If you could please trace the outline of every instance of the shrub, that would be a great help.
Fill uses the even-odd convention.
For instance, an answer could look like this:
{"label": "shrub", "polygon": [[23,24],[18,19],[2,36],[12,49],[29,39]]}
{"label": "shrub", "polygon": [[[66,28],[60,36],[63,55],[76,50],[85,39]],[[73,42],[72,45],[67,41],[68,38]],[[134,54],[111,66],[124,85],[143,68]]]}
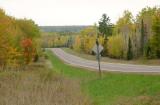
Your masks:
{"label": "shrub", "polygon": [[124,46],[125,46],[124,40],[122,35],[117,35],[113,36],[110,36],[108,39],[107,47],[108,51],[108,55],[111,57],[118,58],[123,58],[124,51],[122,50],[124,50]]}

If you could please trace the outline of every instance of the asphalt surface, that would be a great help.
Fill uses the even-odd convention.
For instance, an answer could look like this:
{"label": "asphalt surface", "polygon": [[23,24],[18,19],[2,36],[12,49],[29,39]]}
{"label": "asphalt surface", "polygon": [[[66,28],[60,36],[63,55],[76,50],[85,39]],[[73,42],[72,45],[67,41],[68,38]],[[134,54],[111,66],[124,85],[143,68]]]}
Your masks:
{"label": "asphalt surface", "polygon": [[[160,66],[155,66],[139,65],[129,64],[113,63],[101,62],[101,70],[108,71],[112,71],[127,72],[138,72],[153,73],[160,73]],[[75,56],[71,54],[67,53],[61,49],[59,48],[53,48],[49,50],[53,51],[52,52],[62,60],[65,62],[74,66],[89,68],[94,70],[98,70],[98,62],[96,61],[89,60]]]}

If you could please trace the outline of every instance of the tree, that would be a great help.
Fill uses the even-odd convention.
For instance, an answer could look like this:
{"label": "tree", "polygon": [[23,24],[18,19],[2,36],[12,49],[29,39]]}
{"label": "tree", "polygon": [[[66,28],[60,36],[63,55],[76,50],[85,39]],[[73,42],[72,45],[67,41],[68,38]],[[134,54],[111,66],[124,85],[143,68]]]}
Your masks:
{"label": "tree", "polygon": [[132,49],[132,45],[130,37],[129,36],[128,43],[128,47],[127,56],[127,60],[131,60],[133,57]]}
{"label": "tree", "polygon": [[[92,48],[94,47],[96,40],[97,37],[96,32],[96,28],[95,26],[91,26],[89,27],[88,27],[84,29],[80,32],[80,35],[76,35],[73,46],[73,49],[79,52],[87,53],[88,54],[92,54]],[[99,39],[99,43],[102,44],[104,40],[104,39],[100,34]]]}
{"label": "tree", "polygon": [[108,39],[106,38],[112,34],[111,24],[110,21],[110,18],[105,14],[103,14],[102,17],[99,22],[99,32],[104,36],[105,36],[106,39]]}
{"label": "tree", "polygon": [[23,53],[25,58],[25,62],[27,65],[30,61],[31,62],[33,56],[35,52],[33,46],[33,44],[32,39],[28,38],[26,38],[21,41],[21,45],[23,48]]}
{"label": "tree", "polygon": [[[37,36],[41,35],[38,27],[32,20],[22,19],[17,19],[13,17],[6,15],[4,11],[1,8],[0,11],[0,67],[14,68],[15,65],[17,69],[17,65],[21,66],[20,65],[25,62],[23,58],[27,57],[25,56],[23,56],[22,51],[28,51],[28,54],[33,56],[34,55],[38,52],[36,50],[38,45],[37,42]],[[34,51],[34,53],[30,51],[31,47],[24,43],[30,42],[29,40],[27,41],[24,39],[28,39],[28,38],[32,40],[32,48]],[[23,42],[23,46],[21,46],[20,42]],[[26,52],[24,55],[26,54],[27,56]],[[32,59],[31,57],[30,59]],[[29,59],[28,61],[30,61]]]}
{"label": "tree", "polygon": [[35,21],[24,19],[18,19],[17,22],[18,25],[23,32],[23,34],[25,37],[36,38],[40,36],[40,34],[39,27],[33,22]]}
{"label": "tree", "polygon": [[144,53],[144,38],[145,34],[144,29],[144,23],[142,18],[141,23],[141,39],[140,37],[141,41],[140,43],[142,44],[140,45],[141,49],[140,48],[141,51],[141,55],[145,54]]}
{"label": "tree", "polygon": [[123,58],[124,54],[124,49],[125,45],[124,47],[125,42],[124,44],[124,39],[122,35],[112,35],[114,36],[110,36],[109,35],[107,44],[108,56],[109,56],[113,58]]}
{"label": "tree", "polygon": [[152,28],[153,32],[153,35],[151,39],[151,48],[153,57],[160,58],[160,11],[158,11],[155,15],[153,20],[153,24]]}
{"label": "tree", "polygon": [[[131,12],[127,10],[125,10],[122,17],[119,18],[114,28],[114,34],[112,35],[121,35],[125,44],[123,46],[123,58],[127,59],[125,58],[127,58],[128,44],[128,40],[130,36],[130,40],[132,37],[132,40],[135,40],[135,35],[134,37],[135,29],[134,20]],[[114,42],[116,43],[113,43],[117,45],[118,43]]]}
{"label": "tree", "polygon": [[156,7],[150,8],[152,7],[145,7],[147,8],[143,8],[139,13],[137,16],[136,21],[138,23],[140,23],[138,27],[140,29],[137,29],[137,30],[141,29],[140,30],[139,33],[136,34],[138,34],[140,39],[138,44],[139,48],[139,55],[145,55],[146,57],[149,56],[147,57],[151,56],[147,54],[149,54],[151,49],[150,48],[150,38],[151,38],[153,34],[153,28],[152,30],[153,22],[154,19],[153,18],[156,13],[158,10],[158,8]]}
{"label": "tree", "polygon": [[103,56],[106,56],[108,52],[107,49],[107,45],[108,35],[109,37],[112,33],[112,29],[110,21],[110,18],[105,14],[103,14],[102,17],[99,22],[99,28],[98,26],[99,31],[104,37],[104,44],[103,42],[104,49],[102,53]]}
{"label": "tree", "polygon": [[12,61],[16,58],[18,53],[16,52],[18,52],[16,47],[14,43],[15,43],[15,40],[13,39],[17,39],[16,30],[13,26],[16,26],[12,23],[14,23],[14,19],[6,15],[4,11],[1,8],[0,11],[0,67],[6,67],[9,63],[10,65]]}
{"label": "tree", "polygon": [[96,33],[95,27],[88,27],[86,28],[81,31],[81,36],[80,34],[81,38],[81,50],[85,52],[86,53],[91,54],[92,50],[92,48],[94,45],[96,41],[96,36],[97,38]]}
{"label": "tree", "polygon": [[125,10],[122,17],[119,18],[115,26],[114,30],[114,34],[118,34],[127,35],[131,34],[133,30],[133,25],[134,21],[133,16],[131,12],[127,10]]}

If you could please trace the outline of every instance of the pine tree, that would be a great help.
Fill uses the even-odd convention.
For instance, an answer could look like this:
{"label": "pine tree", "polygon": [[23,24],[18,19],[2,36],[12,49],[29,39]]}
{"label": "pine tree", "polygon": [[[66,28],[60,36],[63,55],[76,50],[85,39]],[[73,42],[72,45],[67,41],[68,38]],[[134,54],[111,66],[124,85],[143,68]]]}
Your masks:
{"label": "pine tree", "polygon": [[104,45],[104,50],[102,54],[104,56],[106,56],[108,52],[107,49],[107,44],[108,36],[112,35],[112,29],[110,21],[110,18],[105,14],[103,14],[102,17],[99,22],[99,28],[98,26],[99,32],[104,36],[104,40],[103,47]]}
{"label": "pine tree", "polygon": [[111,23],[110,22],[110,18],[105,14],[103,14],[102,17],[99,22],[99,32],[106,37],[105,38],[106,40],[108,36],[112,34]]}
{"label": "pine tree", "polygon": [[127,60],[131,60],[133,57],[132,49],[132,45],[130,37],[129,36],[128,45],[127,58]]}

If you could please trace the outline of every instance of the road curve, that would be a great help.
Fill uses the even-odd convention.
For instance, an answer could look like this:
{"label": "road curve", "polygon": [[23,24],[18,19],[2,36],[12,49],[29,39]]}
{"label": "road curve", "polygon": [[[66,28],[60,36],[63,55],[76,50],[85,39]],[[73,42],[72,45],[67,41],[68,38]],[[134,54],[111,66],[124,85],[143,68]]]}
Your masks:
{"label": "road curve", "polygon": [[[139,65],[129,64],[113,63],[101,62],[101,69],[105,71],[112,71],[127,72],[138,72],[153,73],[160,73],[160,66],[153,66]],[[59,48],[51,48],[50,50],[57,56],[62,60],[66,62],[67,63],[71,64],[71,65],[83,67],[90,68],[94,70],[98,69],[98,63],[95,61],[84,59],[77,56],[75,56],[71,54],[67,53],[61,49]]]}

